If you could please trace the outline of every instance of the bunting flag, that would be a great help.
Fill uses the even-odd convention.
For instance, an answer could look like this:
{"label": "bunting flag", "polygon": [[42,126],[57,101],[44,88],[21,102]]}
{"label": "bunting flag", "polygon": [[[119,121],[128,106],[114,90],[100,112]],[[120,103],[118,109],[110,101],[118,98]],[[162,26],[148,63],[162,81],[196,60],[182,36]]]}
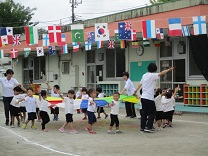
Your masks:
{"label": "bunting flag", "polygon": [[36,47],[37,52],[37,56],[40,57],[40,56],[44,56],[44,51],[43,47]]}
{"label": "bunting flag", "polygon": [[5,45],[2,43],[1,36],[0,37],[0,47],[4,47]]}
{"label": "bunting flag", "polygon": [[194,35],[208,34],[207,33],[206,22],[206,16],[197,16],[193,17],[193,23]]}
{"label": "bunting flag", "polygon": [[18,35],[14,35],[13,38],[13,46],[20,45],[21,43],[21,35],[19,33]]}
{"label": "bunting flag", "polygon": [[49,51],[49,55],[51,56],[56,54],[56,51],[55,46],[50,46],[48,47]]}
{"label": "bunting flag", "polygon": [[12,67],[15,67],[18,63],[18,59],[16,59],[16,62],[15,60]]}
{"label": "bunting flag", "polygon": [[109,40],[108,49],[114,49],[115,47],[115,40]]}
{"label": "bunting flag", "polygon": [[150,47],[150,43],[148,39],[144,38],[143,39],[143,46],[146,47]]}
{"label": "bunting flag", "polygon": [[5,36],[1,36],[1,40],[2,44],[6,45],[7,43],[8,45],[8,37],[4,35]]}
{"label": "bunting flag", "polygon": [[47,34],[42,34],[42,46],[49,46],[50,45],[49,40],[49,35]]}
{"label": "bunting flag", "polygon": [[187,26],[182,26],[182,35],[185,36],[190,36],[190,34],[189,27]]}
{"label": "bunting flag", "polygon": [[164,35],[163,28],[156,28],[156,38],[159,39],[164,39]]}
{"label": "bunting flag", "polygon": [[118,30],[119,40],[131,40],[131,36],[132,38],[131,33],[132,33],[131,28],[131,22],[119,22],[118,25]]}
{"label": "bunting flag", "polygon": [[127,48],[127,45],[126,40],[121,40],[120,43],[120,48],[123,49]]}
{"label": "bunting flag", "polygon": [[78,42],[74,42],[72,43],[73,47],[73,52],[78,52],[79,50],[79,46]]}
{"label": "bunting flag", "polygon": [[10,52],[10,58],[17,58],[18,57],[18,53],[17,49],[11,49]]}
{"label": "bunting flag", "polygon": [[59,46],[61,46],[66,44],[66,34],[61,34],[61,42],[58,43]]}
{"label": "bunting flag", "polygon": [[87,51],[91,50],[91,42],[87,42],[89,41],[85,42],[85,50]]}
{"label": "bunting flag", "polygon": [[72,42],[84,42],[84,25],[82,24],[73,24],[75,25],[71,25],[72,40]]}
{"label": "bunting flag", "polygon": [[87,39],[89,43],[94,43],[95,41],[95,32],[87,32]]}
{"label": "bunting flag", "polygon": [[48,26],[49,41],[51,43],[57,43],[61,42],[61,26]]}
{"label": "bunting flag", "polygon": [[38,32],[37,27],[33,26],[27,26],[23,29],[25,29],[26,43],[27,45],[31,45],[38,44]]}
{"label": "bunting flag", "polygon": [[2,44],[13,44],[13,27],[5,27],[1,28],[1,36],[3,40],[4,38],[4,41],[2,41]]}
{"label": "bunting flag", "polygon": [[132,41],[136,41],[137,40],[136,31],[137,30],[130,30],[132,31],[131,34],[131,39]]}
{"label": "bunting flag", "polygon": [[142,30],[143,38],[150,38],[148,39],[152,38],[156,38],[155,24],[155,20],[145,20],[147,21],[142,21]]}
{"label": "bunting flag", "polygon": [[24,57],[28,57],[31,51],[31,48],[24,48]]}
{"label": "bunting flag", "polygon": [[103,43],[105,42],[102,41],[97,41],[97,49],[99,49],[103,47]]}
{"label": "bunting flag", "polygon": [[62,46],[61,47],[61,53],[63,54],[67,54],[68,52],[67,44],[66,44]]}
{"label": "bunting flag", "polygon": [[169,28],[168,32],[169,36],[182,36],[182,29],[181,22],[181,18],[171,18],[169,19],[168,20]]}
{"label": "bunting flag", "polygon": [[0,58],[4,58],[4,51],[2,50],[0,50]]}
{"label": "bunting flag", "polygon": [[119,40],[118,30],[114,30],[114,38],[115,42],[118,42]]}
{"label": "bunting flag", "polygon": [[138,41],[132,41],[132,48],[138,48],[139,46],[139,45]]}
{"label": "bunting flag", "polygon": [[170,39],[169,37],[165,37],[165,46],[171,46]]}
{"label": "bunting flag", "polygon": [[106,23],[96,23],[95,26],[95,41],[105,41],[109,40],[109,35],[108,24]]}
{"label": "bunting flag", "polygon": [[152,39],[153,43],[155,47],[160,47],[160,40],[156,39]]}

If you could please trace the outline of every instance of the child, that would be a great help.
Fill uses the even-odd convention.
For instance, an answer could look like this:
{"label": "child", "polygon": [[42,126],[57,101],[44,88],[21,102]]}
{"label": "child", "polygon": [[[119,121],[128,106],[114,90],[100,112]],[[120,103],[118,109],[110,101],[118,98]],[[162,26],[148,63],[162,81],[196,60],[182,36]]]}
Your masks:
{"label": "child", "polygon": [[18,103],[22,101],[25,101],[27,114],[28,115],[28,119],[25,121],[27,122],[22,125],[23,130],[24,129],[26,129],[27,125],[31,120],[32,122],[31,128],[34,129],[36,129],[36,126],[34,125],[35,121],[36,118],[37,120],[36,113],[36,109],[37,101],[35,97],[33,97],[33,90],[32,88],[28,88],[27,91],[27,96],[25,98],[21,99],[15,103]]}
{"label": "child", "polygon": [[175,98],[174,98],[176,93],[178,92],[179,88],[177,87],[176,86],[175,91],[173,94],[173,90],[168,89],[168,91],[167,89],[165,93],[165,97],[162,101],[164,115],[164,119],[165,119],[163,128],[167,127],[165,126],[172,127],[172,122],[174,110],[175,104]]}
{"label": "child", "polygon": [[120,95],[118,92],[115,92],[113,95],[113,100],[111,104],[109,105],[111,108],[111,115],[110,113],[111,122],[109,128],[110,129],[106,132],[109,134],[115,134],[112,132],[112,128],[115,122],[116,125],[116,133],[118,134],[122,133],[119,129],[119,121],[118,117],[119,109],[119,100],[118,102]]}
{"label": "child", "polygon": [[51,106],[55,106],[53,105],[52,105],[46,100],[47,96],[47,91],[43,90],[39,93],[39,97],[38,104],[40,112],[39,113],[42,120],[42,124],[41,122],[42,127],[42,131],[47,132],[49,131],[45,128],[45,126],[50,120],[48,113],[50,105]]}
{"label": "child", "polygon": [[[83,99],[87,100],[89,97],[88,93],[87,95],[87,90],[84,86],[81,91],[82,92],[81,97],[82,101]],[[85,109],[82,109],[83,114],[84,112],[84,116],[83,120],[87,120],[87,115],[86,111],[87,113],[87,108],[83,108]]]}
{"label": "child", "polygon": [[14,96],[10,104],[11,117],[12,121],[11,119],[12,124],[11,127],[12,128],[16,127],[14,125],[14,120],[16,116],[17,122],[18,120],[17,126],[20,127],[20,121],[19,117],[20,113],[20,107],[18,102],[16,105],[16,100],[17,102],[20,98],[19,93],[22,91],[20,87],[18,86],[13,89],[14,91]]}
{"label": "child", "polygon": [[88,105],[87,111],[88,119],[88,127],[87,125],[86,130],[91,134],[95,134],[97,133],[93,131],[92,127],[97,120],[96,121],[96,117],[94,113],[96,108],[96,104],[94,100],[96,97],[96,90],[92,88],[88,91],[90,98],[89,96]]}
{"label": "child", "polygon": [[[54,85],[52,89],[48,82],[46,82],[44,83],[48,86],[48,90],[52,91],[51,92],[51,97],[56,97],[60,98],[59,92],[60,94],[60,89],[59,85]],[[51,106],[51,114],[55,115],[54,116],[53,121],[58,121],[59,109],[59,107],[52,108]]]}
{"label": "child", "polygon": [[163,111],[162,98],[163,97],[165,92],[161,91],[163,90],[159,88],[155,91],[155,98],[154,102],[155,100],[156,112],[156,121],[158,125],[158,126],[157,130],[162,130],[161,124],[162,124],[163,115]]}
{"label": "child", "polygon": [[[20,107],[20,114],[22,123],[25,123],[26,115],[25,101],[23,101],[19,103]],[[24,91],[20,91],[22,92],[19,94],[20,99],[24,98],[25,96],[26,98],[26,93]]]}
{"label": "child", "polygon": [[[78,92],[76,93],[75,98],[76,99],[82,99],[82,87],[80,87]],[[80,114],[82,112],[81,109],[77,109],[77,114]]]}
{"label": "child", "polygon": [[[105,111],[103,107],[98,107],[97,110],[98,115],[97,119],[98,119],[102,118],[100,117],[100,113],[103,113],[105,116],[105,120],[108,116],[108,115]],[[104,98],[104,93],[102,93],[102,89],[103,88],[100,87],[96,88],[96,89],[98,96],[98,98]]]}
{"label": "child", "polygon": [[69,90],[68,93],[68,97],[63,97],[63,94],[60,94],[60,95],[63,100],[65,104],[65,111],[66,117],[66,121],[63,125],[59,130],[59,131],[63,133],[64,131],[65,133],[65,128],[69,122],[70,124],[70,129],[71,127],[70,133],[73,134],[79,133],[74,129],[73,124],[73,113],[74,103],[74,99],[73,99],[75,94],[74,90]]}

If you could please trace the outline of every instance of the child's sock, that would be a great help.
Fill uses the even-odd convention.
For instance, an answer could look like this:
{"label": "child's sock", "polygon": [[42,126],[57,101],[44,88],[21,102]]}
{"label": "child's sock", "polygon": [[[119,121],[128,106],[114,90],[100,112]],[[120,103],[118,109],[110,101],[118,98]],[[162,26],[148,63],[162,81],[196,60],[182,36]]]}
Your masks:
{"label": "child's sock", "polygon": [[106,131],[109,132],[111,132],[111,130]]}

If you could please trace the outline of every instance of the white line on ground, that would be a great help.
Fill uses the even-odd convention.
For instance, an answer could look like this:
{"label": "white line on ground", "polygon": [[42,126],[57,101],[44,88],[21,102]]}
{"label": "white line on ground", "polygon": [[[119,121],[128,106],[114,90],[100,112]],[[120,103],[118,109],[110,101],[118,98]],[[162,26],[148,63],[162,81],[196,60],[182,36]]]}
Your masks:
{"label": "white line on ground", "polygon": [[173,119],[173,121],[180,122],[190,123],[199,124],[203,124],[208,125],[208,122],[201,122],[195,121],[181,120]]}
{"label": "white line on ground", "polygon": [[76,155],[69,153],[67,153],[53,149],[49,147],[47,147],[38,143],[33,142],[24,137],[13,131],[7,128],[0,126],[0,128],[5,129],[7,131],[9,131],[15,135],[19,137],[25,141],[32,144],[43,148],[51,151],[57,153],[65,155],[74,156],[78,156],[80,155]]}

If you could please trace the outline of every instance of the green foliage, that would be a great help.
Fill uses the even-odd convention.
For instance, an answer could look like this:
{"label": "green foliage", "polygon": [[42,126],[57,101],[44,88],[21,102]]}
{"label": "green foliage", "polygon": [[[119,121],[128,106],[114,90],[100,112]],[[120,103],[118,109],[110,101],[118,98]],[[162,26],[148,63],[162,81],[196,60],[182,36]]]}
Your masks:
{"label": "green foliage", "polygon": [[[32,10],[30,7],[26,7],[18,3],[16,3],[12,0],[7,0],[4,2],[0,2],[0,27],[19,27],[23,26],[28,25],[29,21],[31,20],[33,15],[34,15],[34,10],[35,12],[36,8],[32,8]],[[24,32],[24,28],[23,27],[21,28],[14,28],[14,33],[16,34],[20,34]]]}
{"label": "green foliage", "polygon": [[161,3],[170,1],[172,0],[150,0],[150,3],[153,4]]}

